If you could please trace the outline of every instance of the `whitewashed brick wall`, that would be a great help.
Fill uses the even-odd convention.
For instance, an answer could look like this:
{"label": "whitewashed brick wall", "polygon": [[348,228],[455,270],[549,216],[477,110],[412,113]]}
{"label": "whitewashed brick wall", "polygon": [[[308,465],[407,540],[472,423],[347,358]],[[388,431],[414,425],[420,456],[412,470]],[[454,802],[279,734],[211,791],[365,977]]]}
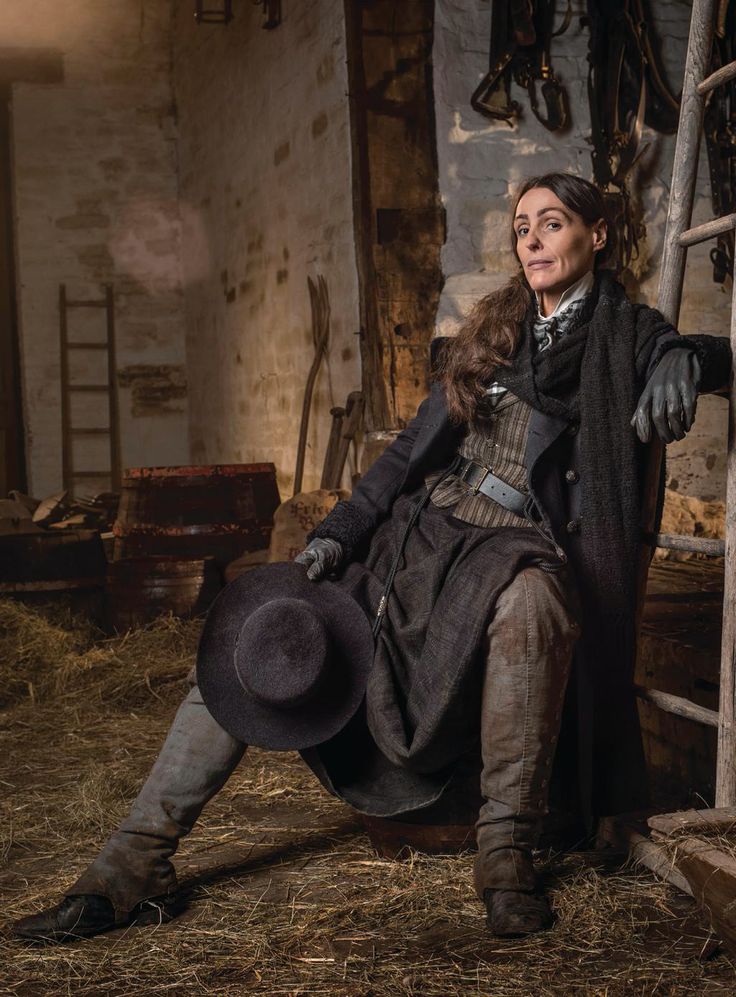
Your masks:
{"label": "whitewashed brick wall", "polygon": [[304,388],[313,354],[307,275],[324,274],[329,288],[332,311],[331,345],[315,386],[303,487],[318,486],[330,425],[329,407],[344,404],[349,391],[360,388],[359,310],[354,242],[344,17],[342,0],[285,0],[283,24],[273,31],[262,30],[262,9],[250,3],[236,4],[234,20],[227,26],[194,24],[188,5],[177,7],[174,53],[175,91],[180,123],[180,177],[192,457],[195,462],[274,460],[283,498],[291,493]]}
{"label": "whitewashed brick wall", "polygon": [[[74,296],[99,297],[104,282],[115,285],[123,464],[175,464],[189,459],[176,171],[176,128],[170,81],[170,5],[168,0],[6,0],[0,7],[0,48],[14,50],[55,49],[63,59],[63,82],[51,84],[18,83],[13,92],[12,111],[23,390],[30,488],[39,497],[61,486],[58,287],[64,281]],[[77,465],[93,469],[107,463],[104,441],[78,441]],[[79,335],[103,335],[101,316],[76,314],[70,332]],[[75,416],[80,423],[104,425],[105,412],[89,397]],[[94,375],[95,367],[77,371],[80,378]],[[95,489],[92,481],[81,490]]]}

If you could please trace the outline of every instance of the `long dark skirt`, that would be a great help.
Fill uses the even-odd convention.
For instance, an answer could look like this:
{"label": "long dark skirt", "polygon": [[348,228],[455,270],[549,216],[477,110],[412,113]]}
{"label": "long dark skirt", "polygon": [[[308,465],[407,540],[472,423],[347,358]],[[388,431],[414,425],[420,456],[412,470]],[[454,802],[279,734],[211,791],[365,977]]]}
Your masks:
{"label": "long dark skirt", "polygon": [[[365,814],[389,816],[425,807],[436,801],[450,781],[459,762],[478,741],[483,664],[482,643],[499,595],[522,568],[535,564],[560,567],[551,546],[531,528],[480,528],[461,522],[429,502],[409,533],[376,646],[373,668],[362,707],[348,725],[330,741],[301,753],[305,760],[328,790]],[[350,563],[336,582],[350,592],[373,622],[388,573],[414,507],[426,493],[424,487],[395,501],[391,516],[376,529],[364,558]]]}

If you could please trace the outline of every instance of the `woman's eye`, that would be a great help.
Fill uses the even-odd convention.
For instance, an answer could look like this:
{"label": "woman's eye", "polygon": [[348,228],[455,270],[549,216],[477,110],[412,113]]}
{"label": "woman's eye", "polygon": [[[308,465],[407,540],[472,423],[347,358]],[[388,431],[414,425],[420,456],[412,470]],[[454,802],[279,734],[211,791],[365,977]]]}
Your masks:
{"label": "woman's eye", "polygon": [[528,227],[526,226],[520,226],[517,231],[517,236],[521,237],[525,236],[528,232]]}
{"label": "woman's eye", "polygon": [[556,230],[560,228],[561,228],[561,223],[557,221],[551,221],[547,223],[547,228],[551,228],[552,230]]}

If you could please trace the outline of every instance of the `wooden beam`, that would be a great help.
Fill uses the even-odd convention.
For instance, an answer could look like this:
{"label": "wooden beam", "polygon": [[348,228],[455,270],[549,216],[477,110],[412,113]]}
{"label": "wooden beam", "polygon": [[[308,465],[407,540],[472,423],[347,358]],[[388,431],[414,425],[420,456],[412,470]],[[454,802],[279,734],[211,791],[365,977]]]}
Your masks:
{"label": "wooden beam", "polygon": [[655,874],[688,895],[692,896],[692,891],[685,877],[674,867],[671,857],[666,849],[651,840],[646,830],[642,829],[640,819],[626,815],[601,818],[598,830],[598,845],[606,845],[627,852],[634,862],[647,868]]}
{"label": "wooden beam", "polygon": [[636,694],[640,699],[652,703],[665,712],[709,726],[718,727],[719,716],[718,712],[701,706],[681,697],[654,689],[649,689],[636,684],[635,688]]}
{"label": "wooden beam", "polygon": [[686,248],[706,241],[719,235],[724,234],[736,228],[736,213],[717,218],[687,230],[680,235],[679,240],[680,247]]}
{"label": "wooden beam", "polygon": [[715,0],[694,0],[692,7],[687,59],[685,69],[671,185],[670,190],[678,195],[669,197],[665,241],[661,267],[661,275],[657,306],[667,320],[676,325],[679,317],[685,265],[686,251],[680,243],[680,237],[689,227],[692,214],[697,166],[703,129],[704,101],[697,88],[706,76],[711,58],[716,8]]}
{"label": "wooden beam", "polygon": [[704,554],[710,556],[725,556],[725,540],[694,537],[684,535],[656,534],[654,545],[661,549],[669,549]]}
{"label": "wooden beam", "polygon": [[697,89],[701,95],[705,95],[711,91],[735,78],[736,78],[736,60],[721,67],[700,83]]}
{"label": "wooden beam", "polygon": [[654,831],[663,835],[686,830],[693,833],[699,831],[708,830],[712,832],[718,830],[731,831],[736,823],[736,808],[709,808],[702,810],[688,810],[665,814],[654,815],[648,818],[648,826]]}
{"label": "wooden beam", "polygon": [[721,646],[721,657],[716,787],[716,807],[736,807],[736,579],[734,575],[734,558],[736,554],[736,404],[733,393],[734,371],[736,364],[736,266],[733,276],[730,337],[732,351],[734,355],[729,400],[729,414],[726,509],[726,524],[723,623]]}

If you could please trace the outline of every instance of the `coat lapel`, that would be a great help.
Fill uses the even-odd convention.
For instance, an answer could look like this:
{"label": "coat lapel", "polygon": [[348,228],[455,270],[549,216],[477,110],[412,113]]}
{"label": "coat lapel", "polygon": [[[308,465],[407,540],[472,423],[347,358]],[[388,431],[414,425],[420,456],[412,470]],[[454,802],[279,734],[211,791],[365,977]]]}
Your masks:
{"label": "coat lapel", "polygon": [[430,403],[426,419],[418,433],[411,452],[407,469],[407,478],[411,477],[414,470],[421,466],[432,469],[445,460],[453,458],[462,429],[453,425],[450,419],[442,388],[437,382],[432,384],[430,395]]}
{"label": "coat lapel", "polygon": [[536,409],[532,409],[529,425],[525,459],[525,463],[530,480],[533,468],[539,459],[568,428],[569,424],[568,420],[561,417],[547,415]]}

